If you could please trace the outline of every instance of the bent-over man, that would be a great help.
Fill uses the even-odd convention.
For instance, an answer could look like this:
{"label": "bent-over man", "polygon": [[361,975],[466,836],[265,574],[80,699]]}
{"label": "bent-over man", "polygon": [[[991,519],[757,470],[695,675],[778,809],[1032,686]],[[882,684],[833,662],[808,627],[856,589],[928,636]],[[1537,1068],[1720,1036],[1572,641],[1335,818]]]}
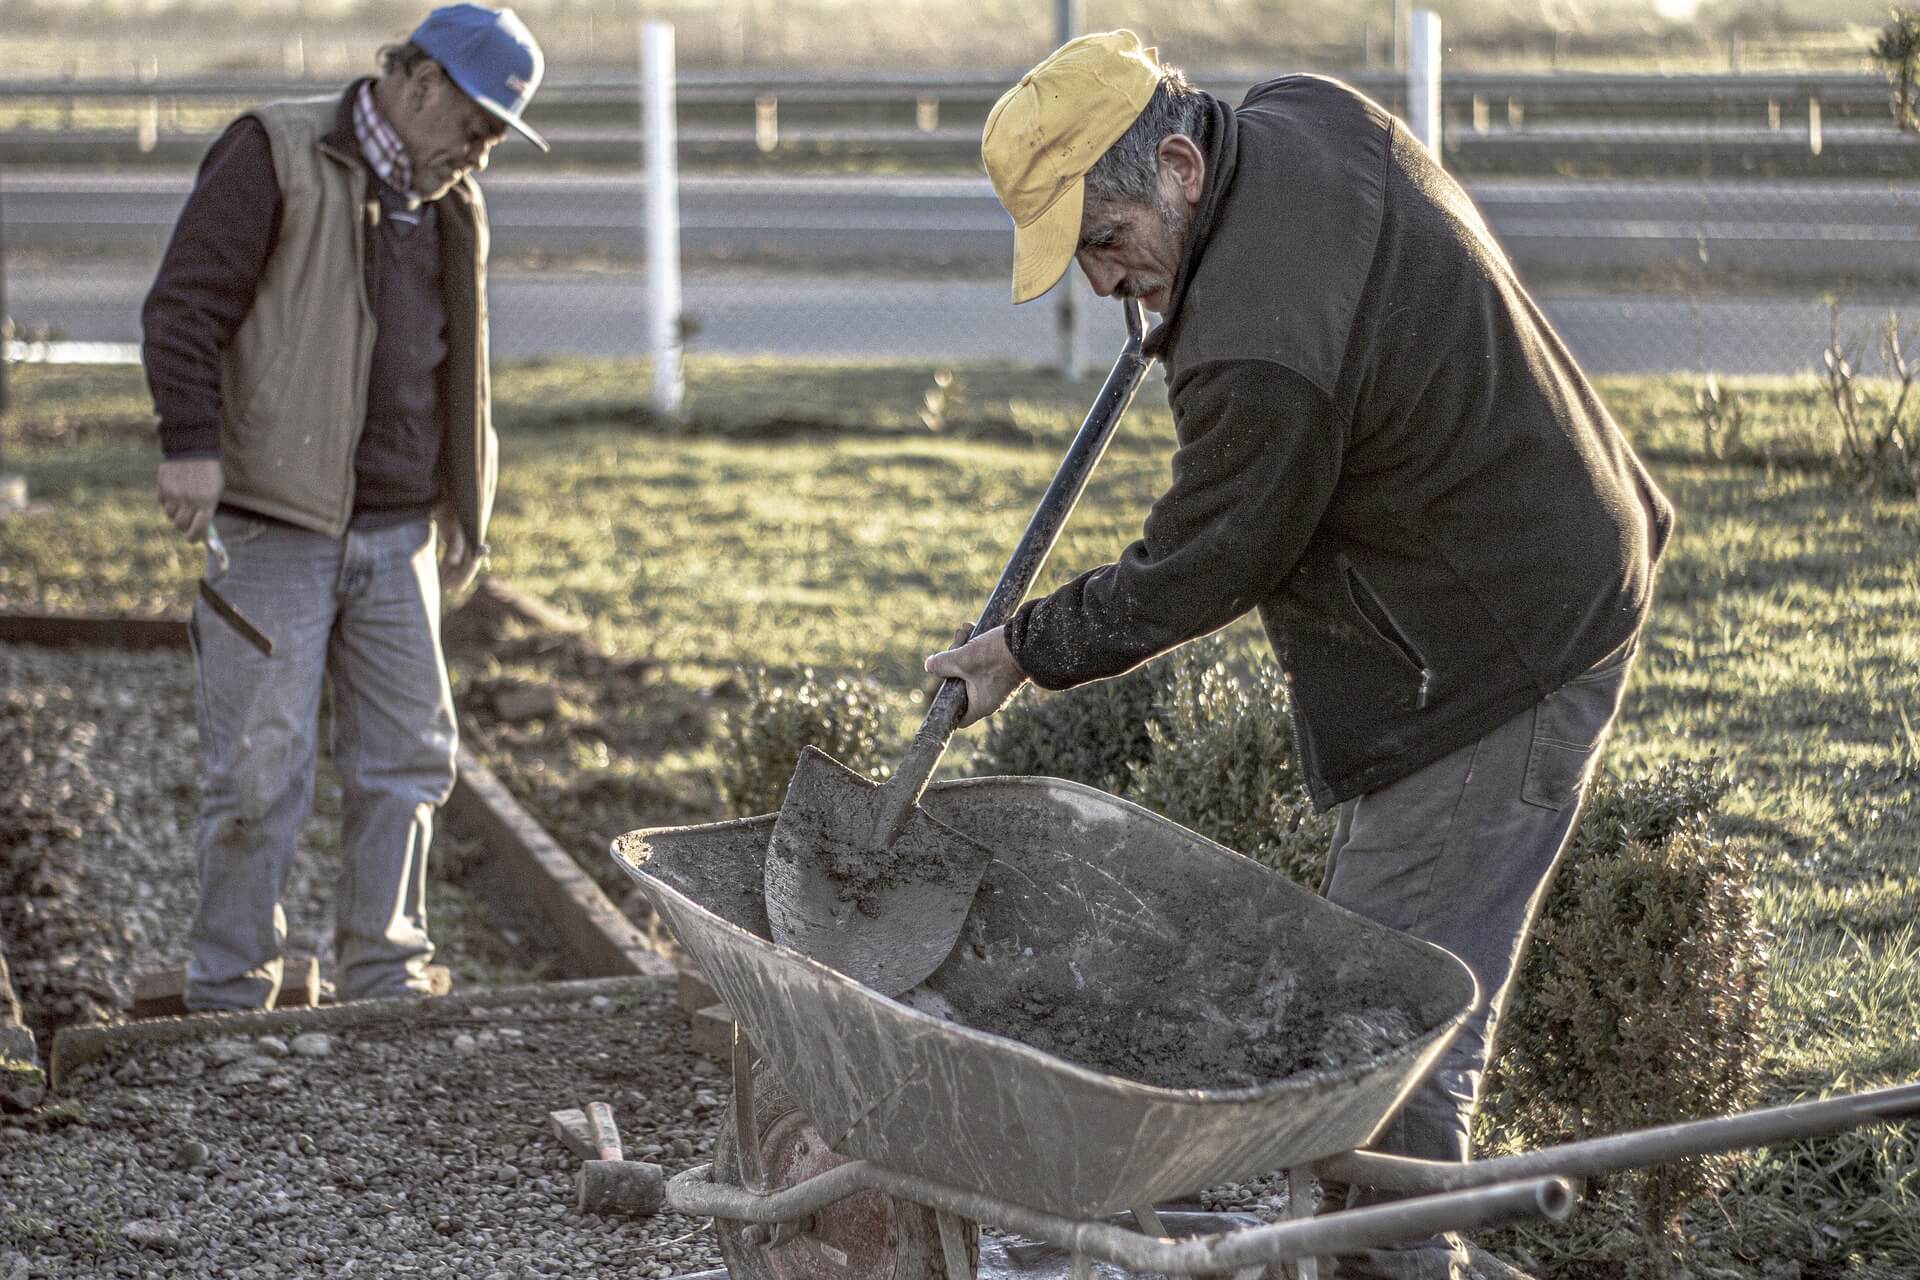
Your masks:
{"label": "bent-over man", "polygon": [[[1138,299],[1161,316],[1145,347],[1163,361],[1178,440],[1170,484],[1119,558],[1022,607],[1010,621],[926,662],[930,672],[967,681],[968,724],[992,713],[1026,680],[1054,690],[1112,676],[1257,609],[1284,674],[1299,764],[1316,803],[1337,813],[1324,890],[1333,902],[1454,951],[1474,969],[1485,1001],[1445,1058],[1378,1138],[1381,1151],[1464,1161],[1479,1086],[1521,948],[1578,810],[1600,743],[1616,713],[1673,514],[1563,344],[1527,295],[1470,200],[1405,128],[1378,105],[1336,81],[1298,74],[1257,85],[1237,108],[1196,89],[1125,31],[1083,37],[1059,49],[999,99],[983,134],[984,165],[1015,224],[1014,303],[1045,293],[1077,259],[1098,294]],[[1461,1277],[1468,1247],[1451,1235],[1338,1260],[1341,1277]]]}

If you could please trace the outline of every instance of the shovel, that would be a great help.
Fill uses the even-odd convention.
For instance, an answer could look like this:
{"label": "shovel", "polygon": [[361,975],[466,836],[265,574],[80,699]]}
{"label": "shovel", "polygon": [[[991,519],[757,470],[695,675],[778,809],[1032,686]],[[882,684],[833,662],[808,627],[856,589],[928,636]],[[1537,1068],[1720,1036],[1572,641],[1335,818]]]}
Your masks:
{"label": "shovel", "polygon": [[[811,746],[804,747],[773,829],[762,883],[773,938],[891,997],[915,987],[941,965],[955,945],[993,850],[929,816],[918,804],[967,704],[963,680],[945,679],[900,767],[878,786]],[[974,627],[976,633],[1002,625],[1020,604],[1048,555],[1151,361],[1140,352],[1145,327],[1141,306],[1132,300],[1123,302],[1129,338]]]}

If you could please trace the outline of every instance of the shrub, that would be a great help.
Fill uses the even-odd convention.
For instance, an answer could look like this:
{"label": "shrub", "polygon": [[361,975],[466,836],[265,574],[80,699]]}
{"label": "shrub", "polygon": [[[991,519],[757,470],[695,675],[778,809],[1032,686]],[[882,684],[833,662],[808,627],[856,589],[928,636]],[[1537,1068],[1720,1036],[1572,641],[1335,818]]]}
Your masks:
{"label": "shrub", "polygon": [[1147,734],[1153,749],[1148,759],[1133,766],[1133,800],[1317,890],[1322,879],[1331,819],[1306,820],[1312,808],[1293,753],[1284,684],[1276,666],[1263,660],[1244,681],[1209,653],[1173,667]]}
{"label": "shrub", "polygon": [[732,812],[740,816],[772,812],[780,808],[803,746],[813,745],[844,765],[877,780],[885,779],[892,765],[880,751],[885,717],[881,692],[865,677],[818,678],[811,669],[803,669],[795,680],[758,668],[740,672],[746,696],[745,706],[725,717],[724,744],[718,782]]}
{"label": "shrub", "polygon": [[1710,373],[1704,384],[1695,390],[1695,413],[1701,428],[1702,451],[1707,458],[1726,459],[1737,454],[1742,445],[1747,419],[1746,402],[1735,388],[1721,384],[1716,375]]}
{"label": "shrub", "polygon": [[1147,733],[1169,666],[1187,660],[1182,649],[1117,677],[1058,692],[1026,690],[987,722],[986,736],[974,762],[976,774],[1052,776],[1071,780],[1124,796],[1132,785],[1131,767],[1149,758],[1153,746]]}
{"label": "shrub", "polygon": [[[1484,1136],[1524,1146],[1539,1146],[1740,1110],[1756,1097],[1764,1000],[1765,939],[1753,916],[1751,866],[1713,830],[1713,818],[1727,785],[1712,763],[1672,763],[1649,776],[1623,781],[1603,773],[1598,779],[1532,938],[1504,1023],[1483,1117]],[[1632,1194],[1651,1256],[1661,1256],[1682,1206],[1715,1185],[1727,1162],[1703,1157],[1621,1175],[1620,1183]]]}
{"label": "shrub", "polygon": [[1860,373],[1860,341],[1849,347],[1840,336],[1837,301],[1830,303],[1830,343],[1825,353],[1827,399],[1839,428],[1842,469],[1860,481],[1902,495],[1920,494],[1920,397],[1913,394],[1920,353],[1911,353],[1902,337],[1900,315],[1890,311],[1874,338],[1886,375],[1886,386],[1880,389]]}
{"label": "shrub", "polygon": [[1903,130],[1913,130],[1920,126],[1920,119],[1916,118],[1916,73],[1920,68],[1920,10],[1896,8],[1891,11],[1889,23],[1881,30],[1871,48],[1872,57],[1885,69],[1890,85],[1890,110],[1897,127]]}
{"label": "shrub", "polygon": [[1227,665],[1225,642],[1209,636],[1116,678],[1058,693],[1026,694],[992,719],[976,772],[1062,776],[1127,798],[1317,888],[1327,846],[1328,821],[1305,822],[1310,804],[1293,758],[1282,683],[1274,665],[1264,661],[1244,680]]}

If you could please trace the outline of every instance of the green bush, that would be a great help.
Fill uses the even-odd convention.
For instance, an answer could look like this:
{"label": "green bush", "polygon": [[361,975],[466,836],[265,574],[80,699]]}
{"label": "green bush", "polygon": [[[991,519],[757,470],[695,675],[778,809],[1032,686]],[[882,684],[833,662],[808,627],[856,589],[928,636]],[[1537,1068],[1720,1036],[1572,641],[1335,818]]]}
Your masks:
{"label": "green bush", "polygon": [[1305,821],[1310,806],[1292,754],[1284,691],[1277,668],[1265,661],[1245,680],[1226,665],[1226,643],[1217,636],[1196,641],[1119,677],[1058,693],[1028,692],[994,717],[974,768],[981,773],[1054,776],[1079,781],[1135,801],[1315,888],[1319,884],[1327,842],[1328,820]]}
{"label": "green bush", "polygon": [[802,669],[795,678],[756,668],[739,673],[747,699],[742,709],[726,716],[718,782],[732,813],[743,816],[778,811],[803,747],[813,745],[844,765],[878,781],[890,774],[891,764],[880,749],[886,720],[881,692],[866,677],[819,677],[810,669]]}
{"label": "green bush", "polygon": [[[1764,1004],[1765,936],[1754,918],[1751,867],[1733,845],[1715,835],[1712,822],[1727,784],[1711,763],[1674,762],[1650,775],[1628,780],[1599,776],[1533,935],[1505,1021],[1482,1115],[1482,1137],[1497,1145],[1540,1146],[1740,1110],[1757,1095]],[[1623,1175],[1619,1181],[1634,1199],[1649,1258],[1664,1255],[1675,1219],[1689,1200],[1713,1188],[1726,1166],[1725,1160],[1691,1159]]]}
{"label": "green bush", "polygon": [[1168,668],[1183,659],[1184,650],[1143,665],[1123,675],[1060,692],[1027,689],[987,722],[987,733],[974,761],[974,773],[1015,776],[1036,775],[1068,779],[1124,796],[1132,784],[1132,766],[1149,758],[1153,747],[1147,732]]}
{"label": "green bush", "polygon": [[1315,889],[1322,879],[1331,819],[1307,820],[1312,807],[1295,760],[1286,708],[1286,692],[1277,666],[1263,660],[1245,680],[1239,677],[1205,649],[1172,668],[1147,733],[1153,749],[1148,760],[1134,764],[1131,799]]}

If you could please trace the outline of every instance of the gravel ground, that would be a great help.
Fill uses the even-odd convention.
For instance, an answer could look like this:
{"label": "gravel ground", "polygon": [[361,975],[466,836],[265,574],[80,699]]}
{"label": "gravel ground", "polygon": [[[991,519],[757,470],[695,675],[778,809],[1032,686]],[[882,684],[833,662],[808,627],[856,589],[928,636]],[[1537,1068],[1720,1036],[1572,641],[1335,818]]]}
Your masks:
{"label": "gravel ground", "polygon": [[[573,1213],[575,1159],[547,1131],[546,1112],[598,1098],[612,1103],[630,1154],[677,1170],[704,1159],[726,1087],[715,1064],[685,1053],[685,1021],[659,984],[635,983],[615,996],[569,998],[575,983],[509,1007],[473,1006],[483,995],[404,1006],[397,1017],[378,1004],[324,1011],[339,1023],[323,1040],[223,1035],[216,1020],[190,1043],[135,1048],[80,1069],[34,1113],[0,1117],[0,1280],[108,1276],[669,1276],[719,1265],[710,1228],[673,1215],[620,1224]],[[191,664],[185,655],[0,647],[0,931],[26,1015],[46,1054],[59,1027],[121,1021],[134,974],[179,966],[196,894],[191,843],[198,792]],[[535,923],[464,894],[456,879],[482,862],[484,851],[444,830],[437,836],[433,931],[461,992],[559,975]],[[328,978],[338,792],[325,766],[286,898],[290,953],[317,955]]]}
{"label": "gravel ground", "polygon": [[[132,975],[182,967],[197,893],[192,846],[199,787],[191,660],[183,653],[53,649],[0,645],[0,931],[29,1026],[44,1040],[61,1025],[115,1020],[129,1006]],[[457,986],[488,985],[562,976],[536,922],[476,900],[459,882],[481,862],[484,851],[442,826],[430,865],[430,920],[442,961],[454,971]],[[324,984],[332,979],[332,913],[340,792],[325,761],[318,772],[313,816],[304,830],[285,898],[289,954],[318,956]]]}
{"label": "gravel ground", "polygon": [[[78,1070],[35,1112],[0,1118],[0,1280],[87,1277],[457,1276],[488,1280],[544,1276],[668,1277],[720,1266],[711,1224],[670,1215],[620,1223],[574,1213],[573,1158],[547,1130],[546,1112],[600,1098],[612,1103],[630,1156],[658,1161],[670,1174],[706,1159],[729,1089],[719,1064],[685,1052],[685,1021],[662,984],[508,986],[561,977],[531,922],[461,892],[462,875],[484,864],[484,851],[443,831],[436,842],[435,935],[457,977],[454,1000],[323,1009],[327,1030],[240,1036],[212,1019],[199,1037],[179,1044],[135,1043]],[[195,894],[191,844],[198,775],[190,663],[181,653],[54,650],[0,644],[0,936],[44,1054],[56,1027],[121,1020],[132,974],[180,965]],[[287,897],[290,953],[317,954],[327,975],[337,790],[325,771]],[[1273,1178],[1205,1191],[1200,1206],[1275,1215],[1284,1202]]]}
{"label": "gravel ground", "polygon": [[613,994],[582,995],[578,984],[502,990],[540,995],[492,1007],[465,999],[346,1006],[326,1013],[360,1017],[351,1025],[268,1036],[220,1037],[216,1018],[207,1037],[172,1045],[134,1046],[73,1071],[58,1101],[0,1125],[0,1278],[135,1277],[439,1276],[499,1280],[552,1276],[665,1277],[719,1266],[713,1235],[706,1223],[668,1213],[637,1221],[587,1217],[574,1212],[576,1159],[548,1132],[547,1110],[609,1101],[631,1158],[651,1159],[671,1173],[705,1160],[726,1091],[718,1065],[684,1052],[685,1026],[663,981],[636,979],[590,985]]}

